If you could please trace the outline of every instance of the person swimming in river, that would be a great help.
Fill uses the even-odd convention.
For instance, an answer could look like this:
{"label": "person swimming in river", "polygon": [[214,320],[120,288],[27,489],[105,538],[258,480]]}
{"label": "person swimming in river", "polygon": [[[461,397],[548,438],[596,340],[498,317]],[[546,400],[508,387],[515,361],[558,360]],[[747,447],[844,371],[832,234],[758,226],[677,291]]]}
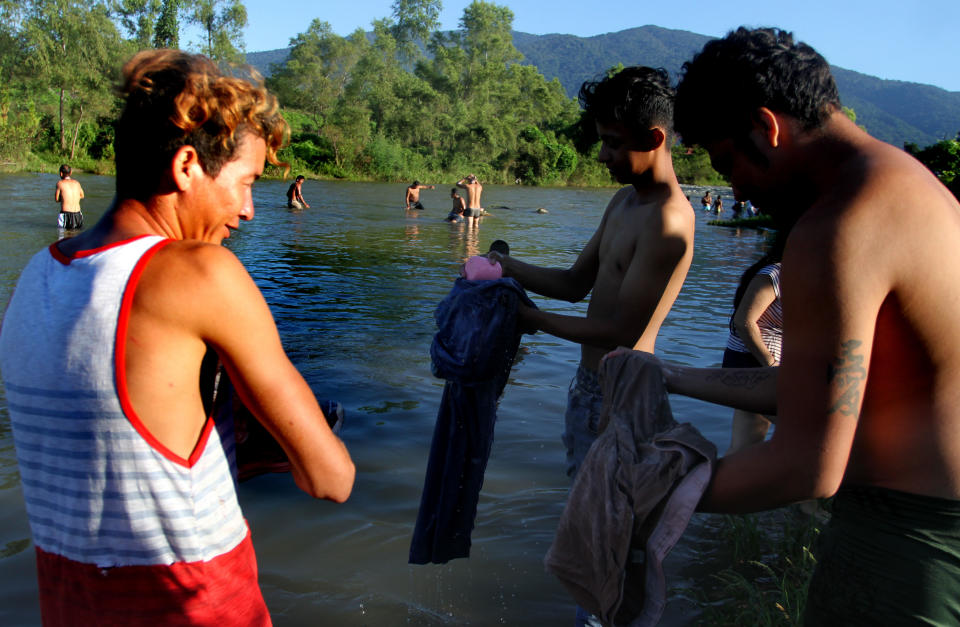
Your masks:
{"label": "person swimming in river", "polygon": [[710,211],[712,207],[713,201],[712,196],[710,191],[708,190],[701,199],[701,205],[703,211]]}
{"label": "person swimming in river", "polygon": [[405,209],[409,210],[410,209],[423,210],[424,208],[420,200],[420,191],[424,189],[435,189],[435,185],[422,185],[419,181],[414,180],[411,185],[406,188],[405,201]]}
{"label": "person swimming in river", "polygon": [[464,198],[460,196],[456,188],[451,189],[452,208],[445,220],[452,223],[462,221],[466,206]]}
{"label": "person swimming in river", "polygon": [[298,175],[293,183],[289,187],[287,191],[287,203],[288,208],[301,209],[310,207],[308,203],[304,200],[301,189],[305,178],[303,175]]}

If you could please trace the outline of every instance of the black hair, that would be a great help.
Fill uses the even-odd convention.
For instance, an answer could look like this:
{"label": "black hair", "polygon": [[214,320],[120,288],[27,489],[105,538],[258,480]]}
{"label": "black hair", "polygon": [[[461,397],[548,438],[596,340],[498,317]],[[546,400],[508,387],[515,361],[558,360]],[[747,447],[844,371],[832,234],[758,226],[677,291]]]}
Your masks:
{"label": "black hair", "polygon": [[419,181],[418,180],[414,180],[411,186],[412,187],[416,187],[420,185]]}
{"label": "black hair", "polygon": [[[839,94],[827,61],[809,45],[794,41],[792,33],[774,28],[749,29],[741,27],[722,38],[710,41],[692,60],[684,63],[676,90],[674,127],[686,145],[701,144],[714,140],[744,136],[751,126],[751,116],[761,107],[795,117],[807,131],[821,126],[840,106]],[[707,94],[715,94],[719,88],[736,94],[734,98],[706,98]]]}
{"label": "black hair", "polygon": [[496,240],[491,243],[489,250],[490,252],[495,251],[504,255],[509,255],[509,246],[506,241],[500,240]]}
{"label": "black hair", "polygon": [[72,172],[72,170],[70,166],[66,164],[62,164],[64,165],[61,165],[59,171],[61,175],[70,176]]}
{"label": "black hair", "polygon": [[298,175],[295,180],[296,181],[305,180],[305,176],[303,175]]}
{"label": "black hair", "polygon": [[633,134],[639,137],[653,126],[660,126],[669,137],[673,127],[673,109],[675,93],[671,86],[668,72],[662,68],[636,66],[625,68],[617,73],[596,81],[586,81],[579,89],[579,102],[585,111],[581,121],[584,134],[596,133],[590,129],[598,122],[602,124],[617,123],[623,124]]}

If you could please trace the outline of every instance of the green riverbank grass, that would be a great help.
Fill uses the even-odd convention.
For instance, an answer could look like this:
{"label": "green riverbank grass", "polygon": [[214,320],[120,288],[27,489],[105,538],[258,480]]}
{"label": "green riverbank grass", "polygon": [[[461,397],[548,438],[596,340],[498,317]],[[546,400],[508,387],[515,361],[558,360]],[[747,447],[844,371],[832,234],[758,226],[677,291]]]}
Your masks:
{"label": "green riverbank grass", "polygon": [[767,513],[718,517],[718,536],[728,549],[723,561],[728,565],[713,576],[709,585],[696,596],[703,611],[702,624],[751,627],[802,625],[808,586],[816,563],[812,550],[827,517],[823,509],[815,514],[804,513],[797,505]]}

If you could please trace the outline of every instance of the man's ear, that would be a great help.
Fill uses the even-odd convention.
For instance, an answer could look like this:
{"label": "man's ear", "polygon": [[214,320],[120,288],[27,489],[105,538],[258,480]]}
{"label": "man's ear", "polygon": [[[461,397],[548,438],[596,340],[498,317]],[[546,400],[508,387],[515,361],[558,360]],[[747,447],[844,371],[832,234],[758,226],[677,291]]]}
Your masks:
{"label": "man's ear", "polygon": [[782,139],[781,135],[784,129],[779,118],[773,111],[765,107],[760,107],[755,111],[751,117],[754,131],[761,137],[763,142],[773,148],[779,147]]}
{"label": "man's ear", "polygon": [[186,191],[201,177],[205,176],[204,172],[199,160],[199,156],[194,146],[186,145],[177,150],[171,161],[171,178],[175,187],[181,192]]}
{"label": "man's ear", "polygon": [[662,146],[666,140],[666,133],[659,127],[654,127],[643,133],[638,144],[639,150],[648,152],[656,150]]}

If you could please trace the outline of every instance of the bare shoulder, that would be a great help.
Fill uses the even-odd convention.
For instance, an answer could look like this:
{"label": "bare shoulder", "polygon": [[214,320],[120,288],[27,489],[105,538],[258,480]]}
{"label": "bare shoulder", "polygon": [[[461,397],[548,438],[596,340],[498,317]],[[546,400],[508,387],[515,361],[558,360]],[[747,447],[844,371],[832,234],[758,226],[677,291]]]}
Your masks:
{"label": "bare shoulder", "polygon": [[188,278],[200,281],[217,280],[236,273],[246,274],[245,270],[237,257],[228,249],[219,245],[190,240],[185,241],[173,241],[158,252],[155,263],[179,277]]}
{"label": "bare shoulder", "polygon": [[222,246],[193,241],[174,241],[160,249],[144,270],[137,292],[137,300],[151,311],[195,328],[206,327],[212,317],[231,315],[229,311],[262,302],[262,297],[243,265],[232,252]]}
{"label": "bare shoulder", "polygon": [[680,235],[692,241],[695,228],[695,214],[691,205],[681,190],[677,189],[670,196],[661,206],[661,213],[663,217],[664,233]]}

